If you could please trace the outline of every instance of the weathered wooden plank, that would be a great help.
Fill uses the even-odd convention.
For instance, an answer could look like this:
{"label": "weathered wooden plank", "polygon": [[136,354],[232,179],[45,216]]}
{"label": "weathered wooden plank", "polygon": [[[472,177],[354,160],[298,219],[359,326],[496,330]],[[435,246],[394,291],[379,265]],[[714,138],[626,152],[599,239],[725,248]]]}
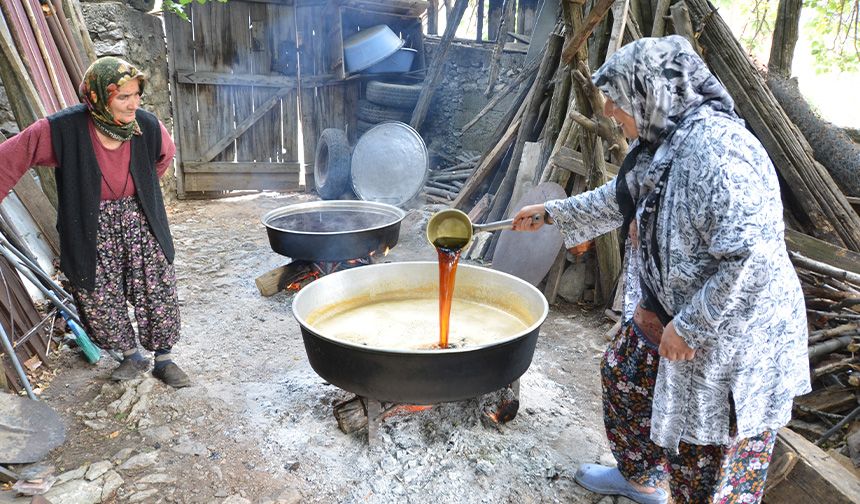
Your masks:
{"label": "weathered wooden plank", "polygon": [[[589,169],[585,167],[582,155],[580,152],[567,147],[560,147],[552,156],[549,161],[549,166],[546,168],[559,168],[564,169],[580,176],[587,177],[589,173]],[[617,165],[607,162],[605,164],[607,173],[612,176],[617,175],[619,168]]]}
{"label": "weathered wooden plank", "polygon": [[298,173],[276,174],[264,174],[252,173],[248,174],[238,173],[195,174],[186,174],[187,191],[212,191],[235,190],[262,190],[285,191],[295,191],[299,189],[300,178]]}
{"label": "weathered wooden plank", "polygon": [[[197,70],[224,73],[229,73],[231,64],[235,57],[230,44],[226,39],[230,34],[226,32],[227,14],[227,5],[216,2],[210,2],[203,4],[192,3],[193,15],[191,19],[194,31],[195,42],[194,46],[196,54],[195,61]],[[222,139],[232,127],[234,120],[232,106],[232,93],[222,86],[208,85],[197,85],[198,121],[202,147],[211,145],[218,139]],[[216,160],[233,160],[234,156],[232,141],[229,146],[216,154]]]}
{"label": "weathered wooden plank", "polygon": [[32,217],[54,254],[59,258],[60,246],[58,233],[56,228],[57,212],[45,195],[31,172],[27,171],[13,188],[15,193]]}
{"label": "weathered wooden plank", "polygon": [[183,164],[184,159],[193,159],[199,156],[199,149],[196,118],[196,95],[194,85],[178,83],[176,79],[177,68],[193,68],[194,63],[192,27],[190,23],[182,20],[176,16],[165,16],[164,22],[169,54],[168,61],[169,72],[172,88],[172,96],[171,103],[173,118],[174,140],[178,147],[175,160],[176,170],[177,196],[183,199],[185,194]]}
{"label": "weathered wooden plank", "polygon": [[387,0],[383,1],[363,0],[347,0],[344,4],[350,7],[366,10],[417,17],[424,13],[428,8],[429,2],[422,0]]}
{"label": "weathered wooden plank", "polygon": [[[259,4],[255,3],[250,5],[252,55],[251,59],[252,75],[266,75],[270,78],[279,78],[283,77],[273,71],[273,59],[276,52],[278,42],[273,39],[274,35],[272,25],[278,18],[292,12],[292,7],[287,6]],[[252,141],[254,159],[261,162],[280,161],[281,140],[280,135],[280,114],[278,110],[271,110],[253,125],[247,133]],[[270,98],[277,91],[264,88],[265,84],[261,82],[252,89],[253,106],[258,107]]]}
{"label": "weathered wooden plank", "polygon": [[[318,37],[314,35],[314,28],[320,25],[315,18],[325,12],[317,7],[300,7],[295,10],[300,73],[300,79],[326,72],[323,68],[319,68],[319,62],[317,52],[323,48],[318,46]],[[301,90],[299,97],[304,156],[304,160],[310,168],[314,160],[316,144],[322,129],[319,122],[321,114],[320,108],[322,104],[318,96],[318,89]]]}
{"label": "weathered wooden plank", "polygon": [[[295,13],[295,8],[281,6],[271,23],[274,40],[278,41],[278,54],[288,62],[286,65],[280,64],[281,71],[288,73],[288,77],[296,79],[298,85],[298,55]],[[278,119],[282,133],[280,140],[281,152],[277,153],[278,159],[285,162],[299,162],[299,109],[298,98],[300,91],[296,90],[286,94],[281,101],[281,111]],[[309,83],[317,83],[326,79],[334,79],[333,75],[321,76],[318,82],[315,76],[309,76],[307,80],[302,74],[301,86],[305,86]]]}
{"label": "weathered wooden plank", "polygon": [[860,253],[849,250],[791,229],[786,229],[785,236],[785,241],[790,251],[797,252],[810,259],[824,263],[834,267],[848,271],[853,273],[860,274]]}
{"label": "weathered wooden plank", "polygon": [[[251,45],[250,22],[250,5],[240,1],[236,1],[229,5],[227,15],[228,23],[224,30],[230,32],[229,39],[233,42],[235,57],[231,65],[232,75],[246,75],[251,73]],[[253,110],[253,103],[252,88],[246,85],[238,86],[234,85],[230,88],[233,99],[233,105],[236,120],[252,115]],[[237,161],[254,161],[252,137],[244,132],[236,137],[235,141]]]}
{"label": "weathered wooden plank", "polygon": [[613,18],[613,23],[606,55],[607,59],[621,47],[623,36],[628,20],[630,0],[619,0],[612,6]]}
{"label": "weathered wooden plank", "polygon": [[[239,74],[194,71],[190,70],[180,70],[176,72],[179,83],[195,84],[233,85],[280,88],[287,87],[299,87],[299,81],[297,77],[285,76],[277,74],[255,74],[250,72]],[[319,87],[329,85],[340,85],[342,81],[333,74],[323,74],[325,75],[303,77],[301,85],[306,88]]]}
{"label": "weathered wooden plank", "polygon": [[301,163],[295,162],[286,162],[282,163],[272,162],[211,162],[207,163],[193,162],[186,162],[186,173],[230,173],[241,174],[239,173],[282,174],[291,173],[298,174],[301,167]]}
{"label": "weathered wooden plank", "polygon": [[220,138],[200,156],[200,161],[207,162],[221,157],[217,154],[233,143],[236,138],[247,130],[274,107],[279,104],[282,98],[293,91],[289,88],[285,88],[277,93],[255,109],[251,115],[242,119],[233,130],[228,132],[225,136]]}
{"label": "weathered wooden plank", "polygon": [[826,504],[860,504],[860,481],[825,452],[795,432],[787,428],[782,428],[779,432],[766,484],[764,500],[768,502],[787,502]]}

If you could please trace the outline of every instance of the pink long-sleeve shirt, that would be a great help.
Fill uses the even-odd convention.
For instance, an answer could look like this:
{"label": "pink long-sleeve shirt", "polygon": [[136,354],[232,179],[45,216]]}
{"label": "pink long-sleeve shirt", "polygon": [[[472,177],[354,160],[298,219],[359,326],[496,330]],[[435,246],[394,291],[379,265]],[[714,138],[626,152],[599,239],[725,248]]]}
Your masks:
{"label": "pink long-sleeve shirt", "polygon": [[[50,124],[46,118],[42,118],[0,145],[0,202],[5,197],[27,170],[33,166],[45,166],[58,167],[51,139]],[[88,120],[89,132],[97,161],[103,176],[101,186],[101,200],[112,200],[134,195],[136,191],[130,172],[131,142],[122,142],[120,146],[113,150],[105,148],[98,139],[93,120]],[[159,120],[162,135],[161,150],[156,165],[157,174],[159,178],[165,173],[175,155],[176,147],[169,133]]]}

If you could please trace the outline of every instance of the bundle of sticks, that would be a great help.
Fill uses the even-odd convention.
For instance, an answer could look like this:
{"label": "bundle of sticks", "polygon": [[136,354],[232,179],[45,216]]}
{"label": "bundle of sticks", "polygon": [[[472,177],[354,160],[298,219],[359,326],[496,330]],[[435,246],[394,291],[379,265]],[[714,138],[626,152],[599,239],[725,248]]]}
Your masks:
{"label": "bundle of sticks", "polygon": [[449,161],[445,166],[439,167],[431,171],[425,184],[424,193],[428,201],[439,203],[448,204],[456,198],[468,178],[472,175],[480,156],[472,154],[462,154]]}

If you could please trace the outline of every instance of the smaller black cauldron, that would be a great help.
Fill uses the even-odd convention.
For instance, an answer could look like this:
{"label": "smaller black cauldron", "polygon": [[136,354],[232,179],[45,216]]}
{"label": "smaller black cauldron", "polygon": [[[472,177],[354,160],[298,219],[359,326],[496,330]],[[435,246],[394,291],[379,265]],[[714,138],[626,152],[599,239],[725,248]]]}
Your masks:
{"label": "smaller black cauldron", "polygon": [[266,228],[271,248],[278,253],[296,260],[319,261],[340,261],[367,257],[394,247],[398,241],[401,221],[406,216],[405,211],[392,205],[367,201],[331,200],[290,205],[270,211],[261,218]]}

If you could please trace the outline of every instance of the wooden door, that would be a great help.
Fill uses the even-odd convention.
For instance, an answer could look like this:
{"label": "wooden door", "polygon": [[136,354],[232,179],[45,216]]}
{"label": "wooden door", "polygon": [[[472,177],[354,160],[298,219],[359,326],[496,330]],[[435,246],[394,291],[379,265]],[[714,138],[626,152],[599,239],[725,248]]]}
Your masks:
{"label": "wooden door", "polygon": [[172,15],[165,15],[172,100],[177,147],[177,188],[179,197],[198,192],[240,190],[295,190],[305,187],[302,153],[299,148],[299,78],[297,62],[296,8],[291,4],[268,1],[232,0],[227,2],[189,3],[189,22]]}

